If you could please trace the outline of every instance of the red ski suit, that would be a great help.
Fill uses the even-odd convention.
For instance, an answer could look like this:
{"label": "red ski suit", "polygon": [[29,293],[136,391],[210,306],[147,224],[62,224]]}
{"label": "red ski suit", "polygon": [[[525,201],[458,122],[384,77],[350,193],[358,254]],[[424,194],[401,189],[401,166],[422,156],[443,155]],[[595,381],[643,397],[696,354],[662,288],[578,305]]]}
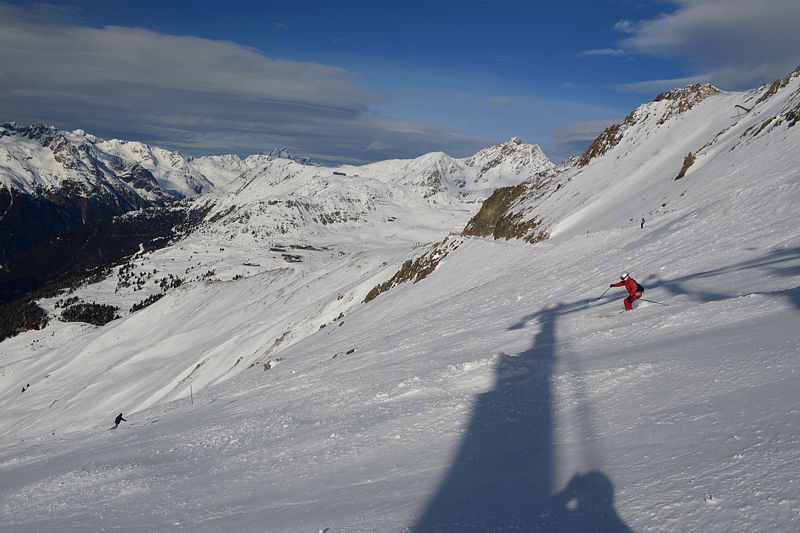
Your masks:
{"label": "red ski suit", "polygon": [[624,299],[624,304],[625,310],[629,311],[632,310],[632,303],[642,297],[644,289],[640,290],[640,286],[630,275],[628,278],[612,285],[615,287],[620,287],[624,286],[629,293],[629,296]]}

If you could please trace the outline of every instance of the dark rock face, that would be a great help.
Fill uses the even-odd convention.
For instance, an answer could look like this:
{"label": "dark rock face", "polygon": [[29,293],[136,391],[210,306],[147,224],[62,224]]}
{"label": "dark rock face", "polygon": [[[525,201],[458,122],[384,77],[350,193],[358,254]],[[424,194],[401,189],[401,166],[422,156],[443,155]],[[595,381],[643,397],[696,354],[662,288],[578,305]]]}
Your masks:
{"label": "dark rock face", "polygon": [[684,159],[683,165],[678,174],[673,180],[678,180],[684,177],[690,166],[696,161],[696,157],[690,151]]}
{"label": "dark rock face", "polygon": [[391,279],[373,288],[367,295],[363,303],[367,303],[374,299],[381,294],[388,291],[397,286],[408,281],[412,281],[416,283],[424,279],[433,272],[449,253],[457,249],[461,245],[461,241],[447,238],[432,250],[413,260],[406,260]]}
{"label": "dark rock face", "polygon": [[506,187],[498,188],[482,205],[478,213],[469,221],[462,234],[470,236],[491,237],[495,239],[521,239],[532,244],[549,238],[547,232],[538,229],[540,222],[528,215],[514,211],[514,207],[533,194],[542,186],[542,181],[533,183],[525,183],[512,187]]}

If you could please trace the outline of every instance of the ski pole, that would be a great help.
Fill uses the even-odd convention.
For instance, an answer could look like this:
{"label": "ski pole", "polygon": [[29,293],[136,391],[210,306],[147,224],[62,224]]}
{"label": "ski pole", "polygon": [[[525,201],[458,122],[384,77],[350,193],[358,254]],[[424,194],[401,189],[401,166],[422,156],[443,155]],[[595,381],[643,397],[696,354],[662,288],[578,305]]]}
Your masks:
{"label": "ski pole", "polygon": [[644,299],[640,299],[640,301],[642,301],[656,304],[664,306],[668,306],[668,304],[650,300]]}
{"label": "ski pole", "polygon": [[598,299],[598,300],[604,296],[610,289],[612,287],[607,288],[597,299]]}

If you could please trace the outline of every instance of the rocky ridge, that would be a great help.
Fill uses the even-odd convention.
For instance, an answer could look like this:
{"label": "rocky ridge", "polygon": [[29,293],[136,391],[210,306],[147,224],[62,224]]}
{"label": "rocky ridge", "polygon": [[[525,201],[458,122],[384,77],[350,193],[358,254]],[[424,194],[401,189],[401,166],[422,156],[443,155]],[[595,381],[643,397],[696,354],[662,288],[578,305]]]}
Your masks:
{"label": "rocky ridge", "polygon": [[[793,126],[800,120],[800,68],[770,85],[739,93],[726,93],[709,84],[694,84],[660,94],[652,101],[633,110],[622,123],[613,125],[604,130],[580,157],[512,189],[498,188],[466,227],[465,235],[528,239],[535,233],[535,239],[564,232],[589,234],[609,222],[592,220],[592,204],[603,205],[607,202],[618,204],[620,215],[635,222],[667,211],[688,189],[671,183],[684,183],[709,162],[741,157],[732,155],[752,149],[759,143],[791,143]],[[643,191],[633,205],[639,205],[643,200],[648,205],[632,210],[629,199],[643,181],[654,174],[662,177],[661,186]]]}

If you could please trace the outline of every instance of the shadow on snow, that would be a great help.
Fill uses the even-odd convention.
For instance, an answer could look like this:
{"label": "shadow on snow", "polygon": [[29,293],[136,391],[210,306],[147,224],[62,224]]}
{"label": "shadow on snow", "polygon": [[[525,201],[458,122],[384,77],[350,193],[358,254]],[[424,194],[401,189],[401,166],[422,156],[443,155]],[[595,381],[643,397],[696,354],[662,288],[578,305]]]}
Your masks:
{"label": "shadow on snow", "polygon": [[[615,488],[607,475],[597,471],[574,475],[565,488],[557,492],[555,485],[554,409],[551,379],[556,361],[556,333],[559,317],[593,307],[597,300],[585,299],[574,303],[552,306],[525,318],[510,329],[522,329],[530,321],[537,321],[540,327],[531,348],[514,356],[502,354],[496,369],[496,383],[492,390],[478,396],[465,436],[449,470],[412,529],[416,532],[441,531],[561,531],[578,533],[586,531],[627,532],[632,531],[615,512],[613,501]],[[800,276],[800,248],[773,251],[763,256],[728,266],[700,272],[682,279],[666,280],[652,275],[642,283],[650,290],[661,288],[674,295],[688,295],[693,301],[705,303],[742,296],[692,289],[684,280],[713,277],[734,271],[750,270],[782,276]],[[580,422],[583,442],[591,442],[591,410],[587,402],[583,402]],[[759,293],[787,299],[800,310],[800,286],[787,290]]]}
{"label": "shadow on snow", "polygon": [[714,277],[729,273],[743,271],[752,271],[754,275],[764,275],[795,278],[800,277],[800,247],[774,250],[762,256],[726,266],[700,272],[676,279],[663,279],[658,276],[644,277],[642,283],[647,290],[664,289],[672,296],[687,296],[695,302],[704,303],[732,299],[751,294],[772,295],[785,297],[795,308],[800,309],[800,299],[797,294],[798,287],[782,291],[726,294],[693,288],[689,282],[695,280]]}
{"label": "shadow on snow", "polygon": [[601,472],[577,473],[563,490],[555,492],[554,412],[551,379],[556,358],[556,333],[558,317],[585,308],[593,302],[586,300],[572,304],[560,304],[528,317],[511,329],[520,329],[530,320],[537,320],[541,329],[536,335],[531,348],[514,356],[502,354],[496,369],[496,383],[494,389],[478,396],[464,439],[449,471],[412,530],[416,532],[441,531],[487,531],[530,530],[579,532],[586,531],[631,532],[613,508],[613,486],[609,478]]}

